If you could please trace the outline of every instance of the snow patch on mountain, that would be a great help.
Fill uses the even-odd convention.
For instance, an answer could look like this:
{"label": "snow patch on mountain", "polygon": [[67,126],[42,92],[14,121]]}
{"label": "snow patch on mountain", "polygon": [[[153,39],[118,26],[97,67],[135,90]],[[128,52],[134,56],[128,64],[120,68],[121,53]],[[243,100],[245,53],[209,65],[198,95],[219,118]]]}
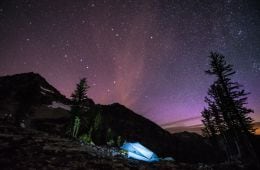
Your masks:
{"label": "snow patch on mountain", "polygon": [[46,95],[46,93],[42,91],[40,93],[44,95]]}
{"label": "snow patch on mountain", "polygon": [[61,108],[65,110],[70,111],[71,109],[71,107],[70,106],[59,102],[53,101],[51,105],[48,105],[49,108]]}
{"label": "snow patch on mountain", "polygon": [[41,86],[39,87],[45,92],[54,93],[54,92]]}

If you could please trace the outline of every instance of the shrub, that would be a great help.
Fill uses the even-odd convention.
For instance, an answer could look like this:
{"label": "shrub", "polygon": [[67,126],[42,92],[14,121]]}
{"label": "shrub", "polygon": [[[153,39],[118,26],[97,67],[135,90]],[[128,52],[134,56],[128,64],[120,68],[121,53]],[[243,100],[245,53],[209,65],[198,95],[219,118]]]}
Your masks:
{"label": "shrub", "polygon": [[117,139],[117,146],[120,147],[122,143],[122,141],[121,136],[118,136]]}

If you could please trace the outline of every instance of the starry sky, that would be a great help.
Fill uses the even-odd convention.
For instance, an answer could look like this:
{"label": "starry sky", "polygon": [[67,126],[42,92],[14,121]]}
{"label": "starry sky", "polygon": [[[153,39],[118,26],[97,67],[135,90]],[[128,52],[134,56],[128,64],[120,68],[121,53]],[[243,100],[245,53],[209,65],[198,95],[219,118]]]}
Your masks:
{"label": "starry sky", "polygon": [[244,85],[246,90],[251,92],[248,105],[256,111],[252,116],[260,122],[260,2],[256,0],[247,1],[243,0],[141,0],[115,0],[111,1],[107,0],[88,1],[78,0],[42,0],[38,1],[28,0],[1,0],[0,5],[0,76],[32,71],[40,74],[62,93],[69,97],[80,78],[87,77],[90,87],[88,94],[96,103],[109,104],[116,102],[123,104],[136,112],[161,125],[167,123],[176,122],[189,125],[200,123],[200,113],[205,105],[204,100],[209,86],[214,79],[203,72],[208,68],[208,56],[211,51],[217,51],[228,57],[227,61],[233,64],[237,73],[233,79]]}

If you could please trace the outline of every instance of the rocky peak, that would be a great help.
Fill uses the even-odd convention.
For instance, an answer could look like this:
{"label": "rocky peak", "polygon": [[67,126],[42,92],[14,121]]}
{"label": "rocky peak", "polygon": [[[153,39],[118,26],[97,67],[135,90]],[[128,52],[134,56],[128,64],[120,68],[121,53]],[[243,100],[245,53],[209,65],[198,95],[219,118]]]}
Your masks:
{"label": "rocky peak", "polygon": [[7,100],[13,102],[19,102],[22,100],[26,99],[30,100],[35,104],[51,104],[52,101],[59,101],[63,103],[69,103],[69,100],[63,95],[55,88],[48,83],[42,76],[36,73],[30,72],[28,73],[16,74],[16,75],[0,77],[0,93],[1,95],[0,100],[7,101]]}

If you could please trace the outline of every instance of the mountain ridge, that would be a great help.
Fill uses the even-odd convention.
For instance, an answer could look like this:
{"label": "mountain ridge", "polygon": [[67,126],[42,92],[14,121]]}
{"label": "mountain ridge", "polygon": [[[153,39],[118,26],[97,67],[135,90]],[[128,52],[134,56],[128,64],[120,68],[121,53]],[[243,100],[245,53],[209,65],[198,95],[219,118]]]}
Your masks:
{"label": "mountain ridge", "polygon": [[[64,135],[66,132],[66,127],[70,121],[71,115],[69,111],[59,107],[57,107],[57,103],[66,105],[70,105],[72,102],[59,92],[56,88],[51,85],[39,74],[30,72],[8,76],[0,77],[0,94],[5,94],[0,96],[0,119],[11,119],[9,122],[26,124],[22,126],[28,127],[47,132],[51,134],[60,135]],[[95,104],[90,98],[90,108],[89,113],[95,113],[99,109],[101,110],[102,120],[102,124],[100,132],[100,136],[96,136],[99,145],[105,145],[107,130],[111,129],[115,137],[121,136],[124,139],[128,141],[137,141],[143,144],[160,156],[172,156],[177,160],[193,162],[202,161],[215,161],[216,155],[212,154],[214,150],[212,146],[204,140],[205,139],[191,133],[180,133],[177,135],[173,135],[168,132],[155,123],[129,109],[123,105],[116,103],[109,105],[105,105]],[[189,151],[183,148],[189,146],[195,151],[191,155]],[[195,147],[196,143],[200,143],[201,148]],[[11,118],[5,116],[10,114],[12,114]],[[195,155],[198,159],[193,159]],[[186,143],[192,143],[191,146]],[[182,142],[187,140],[188,138],[188,142]],[[191,142],[194,140],[198,142]],[[56,101],[55,108],[54,105]]]}

